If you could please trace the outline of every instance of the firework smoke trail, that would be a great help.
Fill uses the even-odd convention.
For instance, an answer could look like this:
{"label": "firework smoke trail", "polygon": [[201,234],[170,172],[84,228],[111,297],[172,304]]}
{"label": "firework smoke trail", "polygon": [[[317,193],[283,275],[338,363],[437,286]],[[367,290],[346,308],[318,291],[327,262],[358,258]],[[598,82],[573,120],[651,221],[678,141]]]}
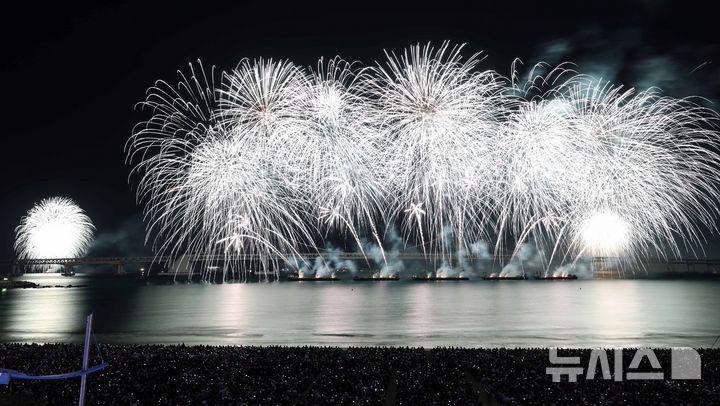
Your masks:
{"label": "firework smoke trail", "polygon": [[[93,238],[94,227],[90,219],[84,212],[73,200],[62,197],[51,197],[43,200],[31,208],[16,229],[15,249],[19,259],[39,259],[76,258],[84,255]],[[35,265],[34,269],[43,270],[49,269],[52,265]]]}
{"label": "firework smoke trail", "polygon": [[493,184],[488,182],[492,164],[486,159],[505,108],[504,88],[498,76],[492,71],[475,71],[481,56],[476,53],[463,62],[460,46],[453,47],[445,43],[437,49],[430,46],[413,45],[401,55],[389,54],[386,66],[378,66],[368,84],[368,90],[376,101],[376,115],[384,142],[385,171],[391,177],[388,181],[389,197],[393,198],[390,218],[401,217],[405,235],[418,235],[424,250],[427,243],[433,252],[441,252],[443,257],[452,253],[444,251],[448,244],[443,239],[443,229],[450,227],[459,247],[467,247],[469,243],[485,237],[485,226],[492,210],[487,196],[492,195]]}

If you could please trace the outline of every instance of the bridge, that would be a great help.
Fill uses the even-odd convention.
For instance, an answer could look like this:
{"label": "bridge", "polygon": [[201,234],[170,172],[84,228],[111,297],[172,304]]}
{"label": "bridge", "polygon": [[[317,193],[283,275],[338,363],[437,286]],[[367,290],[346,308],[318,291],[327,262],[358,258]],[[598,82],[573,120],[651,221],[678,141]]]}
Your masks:
{"label": "bridge", "polygon": [[[81,265],[109,265],[117,267],[117,275],[125,274],[124,266],[130,264],[170,264],[180,260],[185,260],[191,263],[221,263],[229,260],[236,261],[254,261],[283,260],[287,258],[300,257],[311,260],[318,256],[322,256],[327,259],[329,253],[315,252],[311,253],[262,255],[254,254],[232,255],[228,256],[220,255],[194,255],[190,254],[175,256],[147,256],[125,257],[99,257],[65,258],[19,259],[12,261],[2,261],[11,264],[14,273],[33,272],[31,267],[47,265],[61,265],[68,270]],[[425,255],[421,253],[405,253],[393,257],[403,260],[432,261],[448,258],[451,254],[429,253]],[[332,253],[332,257],[344,260],[354,260],[363,261],[370,259],[360,252],[342,252],[340,253]],[[483,258],[471,255],[465,255],[468,260],[483,260]],[[510,256],[497,256],[490,260],[509,260]],[[453,258],[457,256],[452,254]]]}
{"label": "bridge", "polygon": [[[76,266],[87,265],[108,265],[116,267],[118,276],[126,273],[124,267],[129,264],[163,264],[168,265],[180,260],[184,260],[190,263],[221,263],[229,260],[236,261],[257,261],[280,260],[299,256],[311,260],[318,256],[337,258],[341,260],[352,260],[361,261],[372,260],[358,252],[345,252],[329,254],[322,252],[276,255],[265,256],[258,254],[233,255],[229,256],[219,255],[193,255],[189,254],[177,256],[144,256],[110,257],[54,258],[32,259],[20,259],[0,261],[0,266],[11,266],[13,274],[28,272],[33,272],[33,267],[47,265],[62,265],[67,271]],[[655,258],[644,259],[642,263],[664,266],[667,271],[674,272],[679,267],[688,272],[720,272],[720,259],[694,258]],[[458,259],[457,254],[428,253],[428,254],[410,252],[393,255],[394,259],[413,261],[439,261],[450,257],[454,260]],[[596,257],[592,260],[595,269],[599,271],[626,260],[628,258],[614,257]],[[500,255],[489,258],[469,254],[463,256],[465,260],[492,262],[504,264],[511,260],[511,255]]]}

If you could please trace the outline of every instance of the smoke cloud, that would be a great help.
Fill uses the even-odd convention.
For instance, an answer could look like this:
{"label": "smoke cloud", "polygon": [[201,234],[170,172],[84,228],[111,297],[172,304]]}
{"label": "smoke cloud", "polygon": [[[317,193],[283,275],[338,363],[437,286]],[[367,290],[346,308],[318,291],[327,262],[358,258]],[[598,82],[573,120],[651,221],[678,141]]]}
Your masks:
{"label": "smoke cloud", "polygon": [[87,255],[91,257],[139,256],[152,256],[151,251],[144,245],[145,235],[145,229],[141,217],[137,215],[126,218],[122,221],[115,230],[102,232],[97,235],[89,247]]}
{"label": "smoke cloud", "polygon": [[504,266],[500,273],[500,277],[511,277],[531,274],[540,272],[544,267],[546,262],[545,258],[545,254],[543,250],[539,249],[532,243],[523,243],[517,250],[517,252],[511,259],[509,263]]}

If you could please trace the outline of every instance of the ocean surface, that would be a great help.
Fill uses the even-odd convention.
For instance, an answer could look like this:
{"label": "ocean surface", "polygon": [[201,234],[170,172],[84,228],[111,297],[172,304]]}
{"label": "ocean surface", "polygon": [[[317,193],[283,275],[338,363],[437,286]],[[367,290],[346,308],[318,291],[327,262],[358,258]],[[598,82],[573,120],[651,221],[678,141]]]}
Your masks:
{"label": "ocean surface", "polygon": [[674,280],[472,281],[419,282],[408,280],[384,282],[312,282],[230,283],[218,284],[173,282],[169,279],[63,277],[50,274],[31,274],[20,278],[44,285],[86,284],[87,287],[4,290],[0,295],[0,342],[82,342],[85,315],[93,311],[97,340],[107,343],[142,343],[240,345],[422,346],[510,347],[569,346],[575,347],[602,346],[678,346],[711,347],[720,334],[720,280]]}

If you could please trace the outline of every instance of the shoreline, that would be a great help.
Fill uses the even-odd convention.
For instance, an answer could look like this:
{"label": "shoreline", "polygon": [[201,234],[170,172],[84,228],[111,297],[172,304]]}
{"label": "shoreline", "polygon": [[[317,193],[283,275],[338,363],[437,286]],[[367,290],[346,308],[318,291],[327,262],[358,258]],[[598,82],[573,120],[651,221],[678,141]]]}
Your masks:
{"label": "shoreline", "polygon": [[42,285],[32,282],[20,280],[0,280],[0,289],[35,289],[58,288],[76,288],[87,287],[87,284],[81,284],[75,285],[71,284],[65,285]]}

